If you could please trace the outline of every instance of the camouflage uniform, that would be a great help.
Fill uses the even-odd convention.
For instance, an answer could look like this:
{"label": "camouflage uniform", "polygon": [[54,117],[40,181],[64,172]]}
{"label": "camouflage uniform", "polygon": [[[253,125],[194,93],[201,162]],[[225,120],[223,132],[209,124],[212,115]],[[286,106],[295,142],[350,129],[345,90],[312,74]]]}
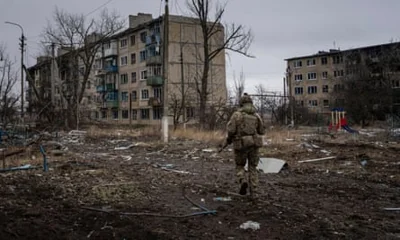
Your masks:
{"label": "camouflage uniform", "polygon": [[236,175],[237,181],[240,185],[240,194],[245,195],[247,191],[248,184],[245,178],[245,170],[246,160],[248,160],[248,166],[250,185],[250,192],[253,196],[257,194],[258,180],[258,175],[257,168],[259,161],[259,149],[262,145],[262,136],[265,132],[263,123],[261,118],[255,111],[251,97],[245,94],[240,100],[240,109],[233,114],[227,125],[228,137],[227,139],[228,143],[233,143],[236,167]]}

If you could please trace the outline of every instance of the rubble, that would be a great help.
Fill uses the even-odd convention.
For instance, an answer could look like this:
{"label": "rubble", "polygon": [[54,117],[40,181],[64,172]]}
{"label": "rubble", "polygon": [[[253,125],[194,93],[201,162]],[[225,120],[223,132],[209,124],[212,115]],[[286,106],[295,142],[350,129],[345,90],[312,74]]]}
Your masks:
{"label": "rubble", "polygon": [[[215,239],[244,239],[250,236],[256,239],[267,239],[282,238],[282,229],[286,229],[284,238],[292,239],[323,235],[327,238],[336,238],[338,233],[350,239],[362,239],[366,236],[381,236],[385,238],[396,233],[399,220],[395,218],[388,219],[386,215],[395,214],[397,210],[389,210],[365,211],[365,209],[375,209],[379,206],[395,206],[387,209],[396,209],[399,179],[398,172],[398,149],[389,147],[383,139],[360,139],[365,142],[354,144],[335,139],[327,143],[323,141],[300,140],[298,135],[283,143],[263,146],[259,167],[260,194],[257,200],[239,194],[235,178],[235,166],[232,153],[228,150],[218,153],[211,144],[196,141],[172,140],[166,145],[156,139],[132,138],[123,135],[96,139],[89,137],[83,132],[50,133],[30,147],[36,151],[41,142],[49,156],[49,172],[42,172],[42,156],[31,157],[26,147],[27,160],[23,163],[16,162],[14,166],[41,166],[37,170],[4,172],[0,173],[0,184],[5,187],[0,189],[0,218],[6,223],[0,231],[0,239],[14,239],[17,232],[20,238],[28,236],[38,239],[55,238],[62,235],[74,239],[84,238],[121,239],[137,236],[138,231],[154,234],[159,238],[179,239],[185,231],[185,237],[196,239],[210,239],[210,235],[205,235],[205,229],[211,229]],[[299,164],[299,161],[314,162],[320,161],[324,164]],[[191,197],[198,202],[189,203],[186,197]],[[258,231],[262,226],[268,226],[268,231]],[[362,160],[367,160],[366,168],[362,166]],[[383,144],[384,148],[379,147],[375,142]],[[324,161],[327,157],[336,161]],[[308,224],[317,220],[320,224]],[[190,196],[183,193],[185,188]],[[71,226],[76,226],[72,233]]]}

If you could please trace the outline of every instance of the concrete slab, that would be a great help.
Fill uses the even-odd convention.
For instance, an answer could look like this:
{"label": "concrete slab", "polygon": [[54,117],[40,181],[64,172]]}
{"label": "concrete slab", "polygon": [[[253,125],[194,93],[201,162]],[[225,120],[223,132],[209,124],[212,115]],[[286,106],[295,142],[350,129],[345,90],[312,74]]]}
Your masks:
{"label": "concrete slab", "polygon": [[[260,158],[259,165],[258,163],[257,169],[262,171],[264,173],[279,173],[286,163],[286,161],[280,159],[272,158]],[[248,166],[247,162],[245,168],[247,172]]]}

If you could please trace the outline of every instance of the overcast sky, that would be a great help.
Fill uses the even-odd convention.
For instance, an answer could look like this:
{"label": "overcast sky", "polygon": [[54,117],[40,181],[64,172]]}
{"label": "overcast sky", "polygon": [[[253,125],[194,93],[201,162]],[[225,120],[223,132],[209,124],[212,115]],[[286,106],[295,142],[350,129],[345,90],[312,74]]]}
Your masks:
{"label": "overcast sky", "polygon": [[[384,43],[400,39],[400,31],[399,27],[400,17],[398,13],[400,6],[400,0],[303,0],[299,1],[291,0],[229,0],[223,20],[227,22],[234,22],[251,28],[255,36],[255,40],[251,48],[251,53],[255,55],[256,59],[249,59],[236,54],[231,54],[227,66],[228,83],[231,82],[234,70],[237,76],[242,68],[246,76],[246,91],[254,92],[254,85],[263,84],[270,91],[282,91],[282,81],[286,67],[284,59],[295,56],[313,54],[320,50],[326,50],[335,46],[344,49]],[[164,12],[160,0],[12,0],[0,0],[0,42],[6,43],[9,54],[19,60],[18,39],[21,31],[15,26],[4,24],[4,20],[18,23],[23,26],[27,39],[28,49],[27,53],[28,57],[26,64],[29,66],[33,65],[39,48],[37,43],[40,39],[40,35],[47,22],[51,18],[55,6],[74,13],[89,13],[105,3],[109,2],[105,7],[116,10],[127,19],[129,14],[135,14],[139,12],[152,13],[155,18]],[[187,12],[185,4],[186,0],[169,0],[171,14],[183,14]],[[100,12],[95,12],[88,17],[94,16]]]}

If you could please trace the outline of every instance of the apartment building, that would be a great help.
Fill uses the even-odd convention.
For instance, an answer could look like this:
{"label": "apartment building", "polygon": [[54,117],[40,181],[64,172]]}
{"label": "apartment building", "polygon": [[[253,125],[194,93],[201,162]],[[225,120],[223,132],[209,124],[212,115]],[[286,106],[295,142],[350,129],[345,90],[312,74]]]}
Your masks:
{"label": "apartment building", "polygon": [[[162,77],[163,73],[163,17],[153,18],[151,14],[140,13],[136,15],[129,15],[129,28],[111,37],[104,42],[96,54],[91,76],[86,89],[84,99],[81,103],[81,110],[86,111],[86,115],[94,119],[110,122],[141,124],[158,124],[163,116],[163,91],[164,81]],[[195,78],[199,76],[202,70],[202,50],[203,44],[200,23],[193,18],[171,15],[169,21],[168,66],[168,104],[170,108],[174,108],[173,104],[178,103],[183,96],[185,100],[185,119],[195,119],[198,108],[198,98],[196,90]],[[210,103],[226,100],[227,94],[225,64],[225,54],[223,50],[211,63],[209,97]],[[223,30],[215,36],[210,48],[217,47],[222,42],[217,40],[225,37]],[[63,75],[61,65],[59,71],[60,82],[65,81],[68,76]],[[30,69],[39,74],[37,64]]]}
{"label": "apartment building", "polygon": [[[31,115],[37,114],[37,106],[34,105],[37,103],[37,93],[42,101],[42,104],[48,105],[52,100],[52,85],[54,85],[54,103],[56,110],[65,109],[67,108],[67,98],[75,98],[73,91],[68,91],[70,94],[64,94],[66,93],[65,89],[71,87],[75,83],[81,86],[83,79],[83,70],[85,65],[80,61],[77,63],[78,71],[71,71],[69,64],[70,58],[68,55],[71,49],[67,47],[58,48],[54,58],[50,56],[43,56],[37,57],[37,61],[35,65],[28,68],[28,74],[26,77],[29,83],[26,95],[26,101],[29,102],[27,112]],[[97,107],[93,100],[96,92],[93,79],[94,73],[89,75],[89,79],[86,85],[82,101],[79,105],[81,114],[86,117],[91,117],[91,111],[95,111]],[[78,81],[73,81],[74,78]],[[45,106],[41,106],[43,109]]]}
{"label": "apartment building", "polygon": [[[380,58],[384,54],[390,53],[392,48],[398,48],[399,43],[386,44],[370,46],[345,50],[331,49],[328,51],[320,51],[316,54],[309,55],[284,59],[287,63],[286,80],[286,85],[289,95],[294,98],[297,106],[307,107],[312,112],[329,113],[332,107],[344,107],[346,100],[338,92],[342,91],[345,87],[346,81],[351,74],[351,68],[349,67],[353,62],[353,56],[359,56],[358,62],[368,61],[378,63]],[[400,88],[400,78],[395,77],[392,81],[392,86],[394,91]]]}

